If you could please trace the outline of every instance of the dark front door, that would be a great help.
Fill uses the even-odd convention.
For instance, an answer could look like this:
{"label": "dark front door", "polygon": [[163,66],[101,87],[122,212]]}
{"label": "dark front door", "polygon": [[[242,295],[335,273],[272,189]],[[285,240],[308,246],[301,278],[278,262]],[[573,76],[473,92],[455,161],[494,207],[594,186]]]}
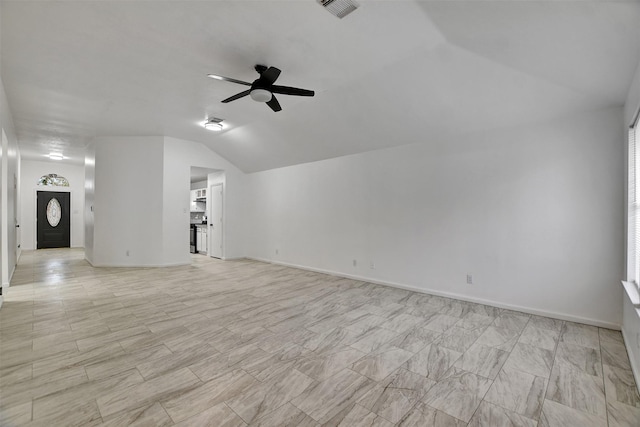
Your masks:
{"label": "dark front door", "polygon": [[37,248],[51,248],[70,247],[70,193],[66,192],[55,192],[37,191]]}

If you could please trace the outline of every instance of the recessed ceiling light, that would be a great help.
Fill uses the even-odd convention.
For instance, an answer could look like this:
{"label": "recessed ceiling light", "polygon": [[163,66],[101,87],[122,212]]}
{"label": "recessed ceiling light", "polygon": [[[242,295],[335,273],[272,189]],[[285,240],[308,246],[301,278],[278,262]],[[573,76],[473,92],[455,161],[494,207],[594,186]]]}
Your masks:
{"label": "recessed ceiling light", "polygon": [[214,131],[220,131],[224,128],[223,127],[222,123],[223,119],[215,118],[209,118],[207,122],[204,125],[205,129],[211,130]]}
{"label": "recessed ceiling light", "polygon": [[62,160],[64,158],[62,154],[58,153],[50,153],[48,157],[53,160]]}

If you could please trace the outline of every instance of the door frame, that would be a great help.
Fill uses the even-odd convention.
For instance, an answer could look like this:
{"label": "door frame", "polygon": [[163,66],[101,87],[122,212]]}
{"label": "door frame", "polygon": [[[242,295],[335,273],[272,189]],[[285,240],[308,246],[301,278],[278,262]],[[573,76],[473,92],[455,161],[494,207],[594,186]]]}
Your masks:
{"label": "door frame", "polygon": [[212,218],[213,201],[212,200],[214,187],[220,187],[220,191],[222,192],[221,201],[222,205],[221,210],[222,220],[220,226],[222,227],[221,238],[220,259],[224,260],[225,241],[226,221],[224,197],[225,196],[224,185],[223,181],[218,183],[211,184],[208,189],[207,199],[209,201],[206,214],[207,214],[207,255],[213,258],[211,248],[212,234],[209,225]]}
{"label": "door frame", "polygon": [[54,192],[64,192],[69,193],[69,210],[70,222],[69,226],[70,248],[74,247],[73,246],[73,193],[71,187],[42,186],[36,186],[33,191],[34,208],[33,217],[33,246],[34,250],[37,250],[37,196],[38,198],[37,191]]}

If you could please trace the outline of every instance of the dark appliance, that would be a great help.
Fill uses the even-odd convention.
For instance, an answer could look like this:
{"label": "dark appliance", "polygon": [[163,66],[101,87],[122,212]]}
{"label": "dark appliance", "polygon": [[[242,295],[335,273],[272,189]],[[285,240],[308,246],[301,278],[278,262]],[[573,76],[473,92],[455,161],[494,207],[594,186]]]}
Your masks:
{"label": "dark appliance", "polygon": [[198,253],[197,246],[197,229],[196,224],[190,224],[190,253]]}

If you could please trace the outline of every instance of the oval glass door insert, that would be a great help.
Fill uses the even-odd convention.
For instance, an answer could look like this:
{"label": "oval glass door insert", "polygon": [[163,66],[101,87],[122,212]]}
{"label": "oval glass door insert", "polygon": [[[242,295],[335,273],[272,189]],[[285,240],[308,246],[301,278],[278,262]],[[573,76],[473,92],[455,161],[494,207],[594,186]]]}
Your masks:
{"label": "oval glass door insert", "polygon": [[59,223],[61,219],[61,206],[59,202],[56,198],[52,198],[47,204],[46,213],[47,219],[49,223],[52,227],[56,227]]}

